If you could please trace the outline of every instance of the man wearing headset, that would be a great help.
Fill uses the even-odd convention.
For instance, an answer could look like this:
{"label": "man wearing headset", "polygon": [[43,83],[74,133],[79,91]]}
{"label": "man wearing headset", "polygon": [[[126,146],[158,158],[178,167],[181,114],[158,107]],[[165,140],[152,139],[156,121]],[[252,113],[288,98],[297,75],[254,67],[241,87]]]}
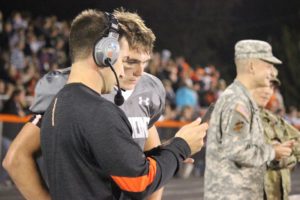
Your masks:
{"label": "man wearing headset", "polygon": [[[30,157],[32,157],[32,153],[37,151],[38,148],[39,150],[39,134],[35,134],[35,135],[31,140],[33,144],[26,144],[31,147],[25,147],[26,148],[28,153],[28,149],[32,149],[33,151],[28,154],[30,155],[27,155],[27,161],[29,162],[28,164],[23,166],[24,167],[30,166],[28,167],[31,169],[26,169],[25,172],[25,176],[24,174],[20,176],[20,169],[19,171],[19,175],[14,174],[14,173],[11,167],[7,167],[7,169],[11,169],[9,171],[12,177],[23,194],[26,198],[31,199],[29,198],[36,199],[49,199],[49,196],[46,190],[43,188],[40,180],[36,173],[36,169],[34,166],[34,161],[32,158],[28,159]],[[10,159],[11,161],[11,158],[15,159],[14,157],[18,156],[18,146],[22,146],[22,142],[24,147],[24,141],[24,140],[28,139],[31,133],[27,132],[29,131],[24,131],[28,126],[32,126],[32,128],[37,130],[35,131],[39,133],[39,129],[38,127],[33,125],[33,123],[39,122],[38,117],[35,117],[32,122],[25,125],[25,126],[18,137],[15,141],[11,148],[11,153],[7,154],[9,155],[8,156],[6,160],[8,164]],[[138,96],[139,102],[138,104],[146,106],[144,107],[144,112],[152,112],[149,106],[149,104],[153,104],[153,102],[150,102],[150,97],[148,101],[147,98]],[[35,178],[33,182],[30,187],[26,187],[26,184],[24,184],[24,180],[26,180],[26,177],[31,173],[35,174]],[[120,182],[116,181],[115,181],[119,187],[124,190],[125,189],[126,193],[130,195],[132,191],[130,188],[123,188],[122,187],[122,178],[118,177],[117,176],[116,180],[121,180]],[[200,127],[198,126],[195,127],[195,123],[194,123],[193,127],[186,128],[185,132],[189,132],[193,130],[189,130],[192,129],[199,128],[202,130],[199,132],[204,133],[205,131],[205,126]],[[132,64],[134,63],[139,64],[144,64],[145,62],[138,63],[139,60],[129,56],[129,59],[126,60],[127,63]],[[138,78],[132,79],[134,78],[127,80],[130,84],[134,87],[138,80]],[[162,100],[158,98],[160,96],[156,96],[155,95],[151,98],[156,98],[156,101],[159,102]],[[135,190],[134,195],[140,195],[144,196],[140,192]],[[53,83],[57,83],[56,76],[52,76],[53,80]],[[54,124],[55,124],[55,115],[52,115],[51,119]],[[159,92],[159,89],[160,85],[159,84],[157,85],[151,85],[156,88]],[[134,163],[137,159],[131,154],[132,158],[128,158],[131,161],[133,157]],[[129,41],[130,48],[132,48],[133,44],[129,38],[128,43]],[[135,94],[134,93],[139,86],[139,84],[137,84],[134,91],[131,93]],[[150,123],[152,119],[143,119],[150,124]],[[67,74],[65,69],[64,71],[57,73],[66,74]],[[56,105],[55,100],[52,107],[52,109],[57,107],[53,105]],[[68,82],[72,81],[72,73],[71,71],[71,76]],[[135,126],[137,127],[133,127],[133,129],[138,129],[141,127],[139,126]],[[154,78],[148,75],[147,74],[148,79],[152,79]],[[151,191],[151,187],[147,187],[149,192]],[[125,35],[126,40],[129,36],[126,37],[126,31],[124,31]],[[138,82],[142,82],[144,76],[142,76],[141,80]],[[124,80],[125,81],[126,81],[126,77],[123,76]],[[152,118],[156,118],[158,116],[153,115],[154,117]],[[145,143],[145,142],[141,142],[138,144],[141,144]],[[93,110],[87,111],[92,113]],[[118,13],[116,13],[117,19],[118,17]],[[122,28],[122,24],[120,24],[122,30],[124,27]],[[138,90],[142,91],[142,87]],[[48,140],[44,140],[46,144]],[[118,146],[114,146],[114,148],[118,148]],[[118,195],[118,193],[114,193],[114,195]],[[112,145],[109,142],[108,146]],[[121,82],[123,81],[121,75]],[[127,101],[131,99],[131,95],[128,100]],[[147,145],[149,146],[146,142],[146,147],[147,149]],[[51,186],[51,179],[50,181],[50,188]],[[130,87],[128,88],[124,88],[127,89],[131,89]],[[130,116],[127,116],[129,119],[130,120]],[[136,70],[132,70],[135,72],[136,74]],[[107,76],[103,76],[104,79]],[[141,131],[137,133],[141,133],[143,131]],[[183,134],[177,133],[179,134],[178,136]],[[10,154],[14,155],[10,157]],[[58,196],[54,196],[55,199]],[[116,122],[119,123],[118,119]],[[30,180],[32,179],[27,179],[27,181]],[[152,184],[154,185],[155,180]],[[143,69],[142,67],[141,71],[141,73]],[[106,83],[106,88],[108,87]],[[150,127],[150,131],[151,129],[153,127]],[[115,145],[120,145],[119,143]],[[163,164],[163,162],[161,166],[165,165]],[[127,151],[125,150],[124,154]],[[151,45],[151,49],[152,51],[152,47]],[[127,110],[123,108],[125,111]],[[150,113],[149,115],[152,117]],[[112,155],[116,155],[114,154],[112,153]],[[152,166],[151,164],[150,162],[150,166]],[[142,188],[138,188],[139,190]],[[121,19],[118,20],[122,21]],[[125,103],[124,108],[126,105]],[[105,116],[108,117],[109,119],[109,116]],[[102,120],[102,117],[98,117],[101,118]],[[156,144],[153,145],[157,145],[157,142]],[[124,157],[127,158],[125,155]],[[147,172],[151,172],[151,169],[150,171]],[[151,81],[148,82],[151,83]],[[52,113],[55,114],[55,112]],[[120,165],[119,168],[121,168]],[[119,182],[120,185],[118,185]],[[158,103],[157,104],[159,107]],[[159,163],[159,158],[158,161]],[[123,167],[123,162],[122,165]]]}

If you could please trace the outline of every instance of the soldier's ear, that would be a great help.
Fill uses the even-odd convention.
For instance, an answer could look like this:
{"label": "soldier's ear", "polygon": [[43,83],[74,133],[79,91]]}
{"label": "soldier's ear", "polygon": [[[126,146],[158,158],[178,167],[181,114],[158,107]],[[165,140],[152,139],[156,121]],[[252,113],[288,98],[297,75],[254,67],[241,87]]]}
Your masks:
{"label": "soldier's ear", "polygon": [[250,60],[248,64],[248,69],[250,74],[255,74],[255,68],[254,64],[252,60]]}

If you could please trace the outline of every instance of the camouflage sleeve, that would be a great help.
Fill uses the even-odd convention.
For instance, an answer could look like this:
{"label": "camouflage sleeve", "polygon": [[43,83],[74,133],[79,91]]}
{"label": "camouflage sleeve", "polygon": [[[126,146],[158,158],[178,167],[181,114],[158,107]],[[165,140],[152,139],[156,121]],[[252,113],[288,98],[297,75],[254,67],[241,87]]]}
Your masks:
{"label": "camouflage sleeve", "polygon": [[298,129],[297,129],[286,121],[284,119],[284,126],[285,124],[286,131],[288,135],[289,140],[295,140],[296,143],[295,144],[293,148],[292,156],[296,156],[295,157],[298,163],[299,161],[300,163],[300,133]]}
{"label": "camouflage sleeve", "polygon": [[277,169],[283,169],[287,168],[291,169],[295,167],[297,163],[297,157],[294,155],[292,155],[286,158],[283,158],[279,163],[279,168]]}
{"label": "camouflage sleeve", "polygon": [[287,120],[283,120],[284,125],[288,135],[288,138],[291,139],[299,140],[300,138],[300,133],[298,129],[297,129],[286,121]]}
{"label": "camouflage sleeve", "polygon": [[249,125],[252,123],[258,123],[257,119],[253,118],[250,108],[243,102],[230,103],[232,104],[227,106],[222,114],[222,133],[223,131],[222,141],[226,157],[241,166],[254,167],[260,166],[267,163],[274,159],[275,153],[271,145],[263,143],[263,132],[255,126],[252,131],[249,129],[253,128]]}
{"label": "camouflage sleeve", "polygon": [[58,71],[53,71],[48,73],[41,78],[38,82],[35,88],[35,96],[32,104],[30,107],[30,111],[34,113],[41,114],[43,114],[46,110],[50,104],[53,98],[58,92],[65,84],[67,80],[70,70],[71,69],[67,68],[66,69]]}
{"label": "camouflage sleeve", "polygon": [[157,120],[159,119],[162,114],[164,110],[165,106],[166,93],[164,88],[160,80],[157,78],[153,76],[153,82],[155,86],[156,87],[152,87],[153,93],[152,103],[150,121],[148,127],[148,129],[152,127]]}
{"label": "camouflage sleeve", "polygon": [[297,158],[297,162],[300,162],[300,140],[299,138],[296,142],[296,143],[293,149],[293,155]]}
{"label": "camouflage sleeve", "polygon": [[297,158],[297,162],[300,162],[300,140],[297,140],[299,141],[295,141],[297,142],[293,149],[293,155]]}
{"label": "camouflage sleeve", "polygon": [[291,169],[295,167],[297,163],[297,159],[295,155],[292,155],[286,158],[281,159],[280,161],[274,160],[267,164],[268,169],[275,170],[286,169],[288,169],[286,168]]}

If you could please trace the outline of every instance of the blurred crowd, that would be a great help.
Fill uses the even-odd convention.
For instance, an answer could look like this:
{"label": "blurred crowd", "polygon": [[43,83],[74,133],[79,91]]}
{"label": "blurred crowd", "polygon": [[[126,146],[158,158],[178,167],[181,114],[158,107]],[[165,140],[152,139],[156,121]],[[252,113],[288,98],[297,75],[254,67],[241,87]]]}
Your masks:
{"label": "blurred crowd", "polygon": [[[15,115],[24,116],[29,114],[28,106],[32,100],[35,86],[40,77],[49,71],[70,66],[70,62],[67,42],[70,29],[70,21],[60,20],[55,16],[33,17],[29,12],[13,12],[8,16],[4,16],[0,10],[0,109],[2,113],[17,114]],[[146,71],[158,77],[162,82],[166,90],[166,105],[165,112],[161,120],[169,120],[190,121],[203,114],[211,103],[215,101],[225,89],[227,84],[222,78],[217,66],[212,65],[200,66],[191,66],[185,58],[181,56],[174,58],[169,50],[166,49],[160,52],[154,52],[152,59]],[[282,96],[278,88],[268,106],[270,110],[283,116],[294,125],[300,127],[300,120],[298,108],[290,106],[287,115]]]}
{"label": "blurred crowd", "polygon": [[[4,112],[11,112],[22,116],[28,113],[27,104],[31,100],[34,93],[35,84],[41,76],[49,71],[69,66],[70,62],[68,58],[68,46],[67,42],[70,29],[70,23],[66,21],[59,21],[56,16],[42,17],[37,17],[33,18],[30,13],[22,12],[14,12],[9,16],[3,16],[2,12],[0,12],[0,93],[2,101],[0,105]],[[12,101],[17,101],[17,111],[9,105]],[[8,100],[7,105],[2,100]]]}

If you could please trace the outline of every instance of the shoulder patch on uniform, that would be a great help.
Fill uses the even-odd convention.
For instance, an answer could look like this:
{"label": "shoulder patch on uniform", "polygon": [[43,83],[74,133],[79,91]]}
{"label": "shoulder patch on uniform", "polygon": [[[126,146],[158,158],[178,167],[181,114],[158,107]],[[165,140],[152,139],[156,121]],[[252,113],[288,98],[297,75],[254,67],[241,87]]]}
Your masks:
{"label": "shoulder patch on uniform", "polygon": [[246,106],[241,103],[238,103],[235,108],[235,112],[236,111],[239,113],[248,120],[250,119],[250,113],[246,107]]}
{"label": "shoulder patch on uniform", "polygon": [[246,124],[242,121],[239,121],[235,123],[233,129],[234,131],[239,132],[241,131],[241,128],[242,130],[245,125]]}

